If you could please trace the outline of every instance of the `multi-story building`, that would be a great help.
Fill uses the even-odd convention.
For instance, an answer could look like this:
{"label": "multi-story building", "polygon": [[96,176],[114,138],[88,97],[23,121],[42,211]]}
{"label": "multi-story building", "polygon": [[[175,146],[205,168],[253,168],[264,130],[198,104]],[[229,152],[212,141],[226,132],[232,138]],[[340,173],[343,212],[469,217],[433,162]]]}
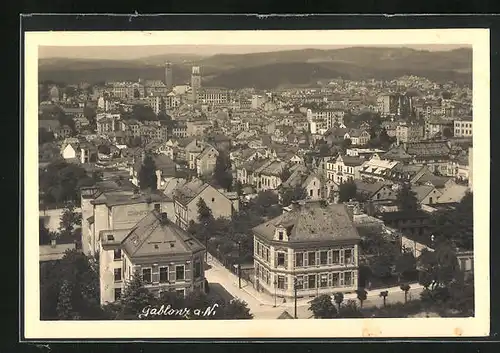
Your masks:
{"label": "multi-story building", "polygon": [[225,105],[230,101],[230,94],[228,90],[221,88],[212,87],[208,88],[200,88],[198,92],[198,102],[203,104],[207,104],[212,106]]}
{"label": "multi-story building", "polygon": [[100,232],[99,244],[100,300],[102,305],[120,299],[123,289],[134,275],[139,275],[147,289],[158,297],[163,291],[174,291],[183,295],[193,291],[204,291],[204,260],[205,248],[200,242],[169,219],[167,214],[155,209],[146,213],[139,221],[129,228],[109,229]]}
{"label": "multi-story building", "polygon": [[392,170],[401,162],[398,161],[381,159],[379,155],[374,155],[371,159],[364,162],[361,166],[359,173],[361,179],[367,181],[384,182],[389,181],[392,174]]}
{"label": "multi-story building", "polygon": [[166,100],[164,95],[159,95],[156,93],[150,93],[150,94],[144,97],[144,99],[147,103],[147,107],[148,106],[153,110],[155,114],[159,114],[161,112],[165,112],[166,110]]}
{"label": "multi-story building", "polygon": [[432,117],[425,122],[425,138],[431,138],[437,136],[445,136],[450,135],[449,137],[453,136],[453,126],[454,124],[452,120],[448,120],[440,118]]}
{"label": "multi-story building", "polygon": [[105,230],[128,229],[132,227],[151,210],[156,209],[162,212],[168,212],[173,216],[173,201],[162,194],[154,192],[150,193],[139,193],[135,190],[135,186],[127,181],[117,181],[117,185],[110,188],[110,182],[104,182],[100,185],[84,188],[82,188],[81,197],[82,221],[82,248],[84,253],[93,255],[99,252],[99,236],[100,232]]}
{"label": "multi-story building", "polygon": [[411,142],[417,142],[424,138],[424,131],[423,126],[417,124],[413,124],[401,123],[396,128],[396,138],[397,144]]}
{"label": "multi-story building", "polygon": [[326,178],[333,181],[338,184],[344,183],[350,181],[357,179],[360,179],[360,171],[361,167],[364,162],[361,158],[344,155],[345,156],[339,155],[336,159],[326,162]]}
{"label": "multi-story building", "polygon": [[453,123],[454,127],[453,131],[455,137],[471,137],[472,139],[473,133],[473,124],[472,119],[462,119],[460,120],[455,120]]}
{"label": "multi-story building", "polygon": [[187,131],[187,135],[190,136],[202,136],[212,125],[210,121],[206,120],[199,120],[197,121],[186,121]]}
{"label": "multi-story building", "polygon": [[397,95],[395,94],[384,94],[377,97],[377,105],[379,113],[383,116],[394,115],[398,114],[397,113],[399,100]]}
{"label": "multi-story building", "polygon": [[149,80],[144,82],[144,95],[145,97],[152,96],[156,96],[165,97],[169,92],[169,91],[165,83],[159,80]]}
{"label": "multi-story building", "polygon": [[325,129],[327,130],[333,127],[343,127],[344,121],[345,111],[340,109],[326,109],[316,110],[308,109],[306,114],[308,122],[316,122],[317,125],[321,125],[321,129]]}
{"label": "multi-story building", "polygon": [[198,176],[207,176],[212,175],[215,169],[216,161],[219,153],[212,145],[207,145],[203,150],[196,158],[196,168]]}
{"label": "multi-story building", "polygon": [[291,210],[273,219],[254,228],[254,253],[255,285],[258,290],[262,290],[277,297],[284,298],[294,297],[295,293],[294,283],[297,287],[297,297],[313,297],[323,294],[353,291],[357,288],[358,280],[358,246],[360,238],[353,223],[351,211],[343,204],[334,204],[328,205],[320,201],[300,201],[293,205]]}

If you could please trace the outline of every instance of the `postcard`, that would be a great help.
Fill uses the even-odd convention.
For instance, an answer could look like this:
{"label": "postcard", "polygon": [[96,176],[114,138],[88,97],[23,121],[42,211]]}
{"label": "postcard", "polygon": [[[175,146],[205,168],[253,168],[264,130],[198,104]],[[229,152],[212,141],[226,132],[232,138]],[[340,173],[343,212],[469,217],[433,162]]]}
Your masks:
{"label": "postcard", "polygon": [[[180,339],[339,338],[476,337],[489,335],[489,74],[489,31],[485,29],[416,29],[408,30],[73,32],[25,32],[24,62],[24,190],[24,337],[28,339]],[[39,246],[31,239],[39,232]],[[33,220],[39,214],[39,228]]]}

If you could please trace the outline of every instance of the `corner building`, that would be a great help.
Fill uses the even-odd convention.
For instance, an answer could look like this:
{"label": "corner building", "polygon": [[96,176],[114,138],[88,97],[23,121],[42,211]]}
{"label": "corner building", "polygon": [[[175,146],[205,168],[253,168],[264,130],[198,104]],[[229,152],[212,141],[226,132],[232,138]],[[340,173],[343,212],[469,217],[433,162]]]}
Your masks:
{"label": "corner building", "polygon": [[254,255],[255,277],[254,286],[259,290],[267,293],[278,298],[294,298],[294,283],[297,283],[297,297],[315,297],[322,294],[332,294],[336,292],[350,292],[357,289],[358,275],[358,246],[360,238],[352,219],[352,213],[344,204],[332,204],[328,205],[320,201],[302,201],[292,206],[292,210],[254,228]]}

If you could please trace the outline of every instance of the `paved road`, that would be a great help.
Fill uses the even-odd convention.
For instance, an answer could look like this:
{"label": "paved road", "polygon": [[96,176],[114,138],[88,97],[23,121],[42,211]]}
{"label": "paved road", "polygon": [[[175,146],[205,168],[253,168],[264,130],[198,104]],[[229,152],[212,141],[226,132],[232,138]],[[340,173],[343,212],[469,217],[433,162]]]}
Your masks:
{"label": "paved road", "polygon": [[[242,287],[240,290],[237,276],[232,273],[210,256],[209,255],[208,263],[211,267],[204,273],[210,285],[210,290],[213,295],[217,295],[225,299],[238,298],[246,302],[255,319],[276,319],[286,309],[292,316],[294,312],[294,300],[287,300],[284,304],[283,299],[276,300],[276,307],[274,306],[275,302],[274,296],[267,295],[256,291],[251,284],[242,279]],[[367,299],[364,303],[363,307],[383,306],[383,299],[378,295],[382,290],[386,290],[390,292],[387,298],[387,303],[404,302],[404,292],[398,287],[379,289],[368,292]],[[312,318],[312,313],[308,310],[310,298],[297,300],[297,317],[300,319]],[[408,292],[408,299],[419,297],[422,287],[416,283],[411,285],[412,289]],[[344,301],[351,299],[356,299],[356,294],[345,294]]]}

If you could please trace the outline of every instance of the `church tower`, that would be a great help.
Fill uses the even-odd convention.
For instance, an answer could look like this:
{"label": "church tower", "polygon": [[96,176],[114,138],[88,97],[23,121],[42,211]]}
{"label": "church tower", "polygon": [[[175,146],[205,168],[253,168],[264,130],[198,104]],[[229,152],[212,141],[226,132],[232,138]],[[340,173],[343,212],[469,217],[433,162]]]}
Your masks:
{"label": "church tower", "polygon": [[191,82],[192,96],[193,102],[197,102],[198,98],[198,94],[201,87],[201,78],[200,67],[196,66],[195,65],[192,69]]}
{"label": "church tower", "polygon": [[173,70],[172,65],[170,62],[166,62],[165,65],[165,84],[168,90],[171,91],[173,87]]}

